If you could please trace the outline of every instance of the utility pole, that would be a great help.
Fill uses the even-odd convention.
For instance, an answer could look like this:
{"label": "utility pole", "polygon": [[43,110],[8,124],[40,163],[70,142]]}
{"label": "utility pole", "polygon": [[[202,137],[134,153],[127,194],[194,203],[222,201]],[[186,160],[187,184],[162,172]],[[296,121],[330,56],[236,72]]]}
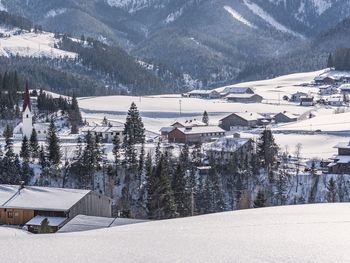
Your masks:
{"label": "utility pole", "polygon": [[180,98],[179,103],[179,113],[181,117],[182,114],[182,102]]}

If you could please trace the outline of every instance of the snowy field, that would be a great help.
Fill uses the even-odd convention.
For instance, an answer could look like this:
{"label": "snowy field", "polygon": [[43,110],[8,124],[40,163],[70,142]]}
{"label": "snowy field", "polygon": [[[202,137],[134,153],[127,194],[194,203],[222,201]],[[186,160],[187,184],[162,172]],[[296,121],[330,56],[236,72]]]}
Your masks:
{"label": "snowy field", "polygon": [[180,219],[157,221],[84,232],[40,235],[25,234],[20,230],[0,228],[0,237],[2,262],[58,262],[62,263],[81,262],[260,262],[350,262],[350,204],[328,204],[293,206],[245,210]]}
{"label": "snowy field", "polygon": [[[253,87],[256,93],[264,97],[264,103],[243,104],[239,103],[229,103],[222,100],[208,100],[192,98],[183,98],[179,95],[166,95],[139,97],[121,96],[79,98],[79,102],[84,118],[91,122],[101,122],[104,116],[118,124],[122,124],[125,120],[127,110],[133,101],[137,104],[142,116],[147,130],[158,134],[161,127],[168,126],[176,121],[196,118],[200,120],[204,110],[208,111],[211,124],[216,125],[220,119],[234,112],[277,113],[287,111],[306,118],[311,111],[316,117],[289,124],[282,124],[272,127],[275,133],[277,143],[284,149],[287,147],[292,154],[296,144],[302,143],[302,155],[306,158],[329,158],[337,151],[332,147],[340,141],[349,141],[346,136],[350,136],[350,112],[339,114],[334,114],[336,107],[302,107],[294,103],[283,101],[283,96],[292,94],[299,91],[305,92],[317,97],[318,88],[301,86],[301,84],[309,83],[317,76],[327,71],[322,70],[314,72],[294,74],[279,77],[275,79],[242,83],[234,85],[240,87]],[[247,136],[256,138],[257,134],[250,134]]]}
{"label": "snowy field", "polygon": [[76,53],[69,52],[58,49],[54,47],[55,41],[54,34],[46,32],[36,34],[33,32],[27,32],[20,34],[16,34],[17,29],[11,29],[0,27],[0,32],[7,36],[0,39],[0,55],[5,57],[20,55],[20,56],[37,57],[63,58],[66,57],[73,59],[77,57]]}
{"label": "snowy field", "polygon": [[79,104],[86,118],[98,119],[102,119],[104,115],[116,121],[124,122],[127,110],[133,101],[136,103],[142,115],[147,129],[156,132],[163,126],[168,126],[176,120],[184,120],[192,118],[196,118],[200,119],[205,109],[210,114],[210,123],[217,124],[218,120],[234,112],[278,113],[284,111],[288,111],[292,113],[300,115],[313,109],[309,107],[302,107],[294,103],[283,101],[283,95],[289,96],[298,91],[302,91],[312,94],[316,93],[318,89],[311,87],[302,87],[298,85],[311,81],[315,77],[325,71],[295,74],[285,76],[270,80],[259,81],[243,83],[234,85],[240,87],[253,87],[256,93],[264,97],[265,99],[264,103],[253,103],[249,104],[235,103],[229,103],[223,100],[208,100],[193,98],[183,98],[179,95],[166,95],[141,97],[121,96],[94,97],[82,98],[79,99]]}

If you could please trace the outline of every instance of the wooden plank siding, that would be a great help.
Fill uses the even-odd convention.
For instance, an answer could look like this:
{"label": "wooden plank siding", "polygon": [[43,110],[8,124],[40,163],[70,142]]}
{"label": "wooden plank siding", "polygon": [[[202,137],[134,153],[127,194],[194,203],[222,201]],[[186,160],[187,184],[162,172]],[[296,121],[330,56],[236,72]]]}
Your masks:
{"label": "wooden plank siding", "polygon": [[23,225],[29,221],[34,217],[34,210],[18,209],[7,208],[5,209],[0,209],[0,222],[1,224],[18,225]]}
{"label": "wooden plank siding", "polygon": [[91,216],[110,217],[112,216],[111,205],[111,199],[105,196],[101,195],[98,194],[94,192],[90,192],[70,209],[68,215],[69,218],[72,218],[79,214]]}

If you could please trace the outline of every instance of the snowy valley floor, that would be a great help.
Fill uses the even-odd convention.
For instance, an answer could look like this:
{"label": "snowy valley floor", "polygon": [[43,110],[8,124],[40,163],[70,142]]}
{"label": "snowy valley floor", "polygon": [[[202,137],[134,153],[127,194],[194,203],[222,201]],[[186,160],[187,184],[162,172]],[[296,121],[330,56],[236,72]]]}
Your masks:
{"label": "snowy valley floor", "polygon": [[39,235],[26,234],[24,231],[0,227],[0,245],[1,262],[58,262],[62,263],[69,262],[350,262],[350,204],[325,204],[279,207],[245,210],[180,219],[158,221],[91,231],[74,233]]}

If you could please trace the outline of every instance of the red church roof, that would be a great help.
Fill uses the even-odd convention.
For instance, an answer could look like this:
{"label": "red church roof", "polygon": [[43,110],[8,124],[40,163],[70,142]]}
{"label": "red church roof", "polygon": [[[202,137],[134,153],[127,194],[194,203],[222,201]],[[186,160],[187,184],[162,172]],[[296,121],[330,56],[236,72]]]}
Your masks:
{"label": "red church roof", "polygon": [[28,81],[26,81],[25,90],[23,105],[23,109],[22,107],[23,112],[25,111],[28,106],[30,111],[31,111],[31,109],[30,96],[28,86]]}

